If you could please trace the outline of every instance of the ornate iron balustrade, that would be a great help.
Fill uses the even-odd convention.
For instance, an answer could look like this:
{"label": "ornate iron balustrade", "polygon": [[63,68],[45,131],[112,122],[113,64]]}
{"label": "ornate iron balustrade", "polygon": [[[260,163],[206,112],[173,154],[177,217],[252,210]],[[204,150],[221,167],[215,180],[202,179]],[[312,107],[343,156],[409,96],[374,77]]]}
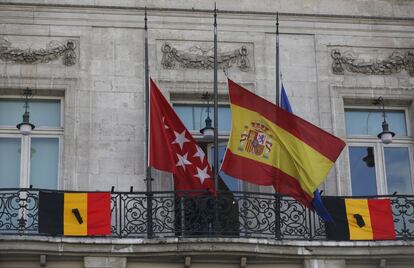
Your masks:
{"label": "ornate iron balustrade", "polygon": [[[324,224],[315,213],[291,198],[274,194],[243,192],[220,192],[216,198],[203,193],[187,192],[112,192],[111,197],[111,219],[112,237],[126,238],[193,237],[248,237],[282,240],[326,240]],[[38,233],[39,189],[0,189],[0,234],[43,235]],[[414,240],[414,196],[386,196],[391,199],[397,240]],[[147,210],[148,200],[152,205],[152,211]],[[147,221],[150,212],[152,216],[152,223]]]}

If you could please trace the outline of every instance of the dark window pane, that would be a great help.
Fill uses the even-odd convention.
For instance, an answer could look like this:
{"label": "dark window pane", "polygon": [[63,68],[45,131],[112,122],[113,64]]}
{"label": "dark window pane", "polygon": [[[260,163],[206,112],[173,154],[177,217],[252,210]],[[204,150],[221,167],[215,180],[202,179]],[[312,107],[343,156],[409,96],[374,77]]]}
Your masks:
{"label": "dark window pane", "polygon": [[387,186],[389,195],[395,192],[401,194],[413,194],[412,187],[409,155],[408,148],[396,147],[384,147],[385,159],[385,166],[387,178]]}
{"label": "dark window pane", "polygon": [[377,192],[375,166],[374,147],[361,147],[349,146],[350,166],[351,172],[352,194],[355,195],[376,195]]}
{"label": "dark window pane", "polygon": [[[347,135],[368,135],[375,136],[382,131],[383,114],[379,110],[345,109],[345,115],[346,129]],[[407,132],[405,116],[405,112],[402,110],[386,110],[386,119],[389,125],[390,130],[396,133],[396,136],[407,136]]]}

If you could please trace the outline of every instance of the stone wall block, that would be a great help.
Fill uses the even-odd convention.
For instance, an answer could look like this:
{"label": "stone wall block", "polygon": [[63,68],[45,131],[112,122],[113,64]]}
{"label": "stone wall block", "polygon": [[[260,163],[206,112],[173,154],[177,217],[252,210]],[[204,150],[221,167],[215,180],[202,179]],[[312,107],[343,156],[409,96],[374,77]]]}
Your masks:
{"label": "stone wall block", "polygon": [[346,268],[345,260],[325,259],[306,259],[304,262],[304,268]]}
{"label": "stone wall block", "polygon": [[85,268],[126,268],[127,266],[127,258],[125,257],[84,257],[84,264]]}

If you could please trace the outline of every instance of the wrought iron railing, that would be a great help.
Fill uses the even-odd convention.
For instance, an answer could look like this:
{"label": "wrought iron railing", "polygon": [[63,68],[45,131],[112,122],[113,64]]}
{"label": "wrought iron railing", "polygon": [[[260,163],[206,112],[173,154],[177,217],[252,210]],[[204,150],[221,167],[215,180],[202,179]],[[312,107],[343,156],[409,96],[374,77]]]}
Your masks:
{"label": "wrought iron railing", "polygon": [[[326,240],[324,224],[316,214],[292,198],[273,194],[242,192],[220,192],[215,196],[191,192],[111,192],[111,237],[127,238],[192,237],[246,237],[263,238],[279,240]],[[0,189],[0,234],[39,235],[38,228],[39,189]],[[403,196],[387,196],[391,201],[397,240],[414,240],[414,196]],[[147,208],[148,200],[152,203],[151,212]],[[148,222],[149,212],[152,216],[152,221]],[[381,198],[386,196],[371,197],[369,198]]]}

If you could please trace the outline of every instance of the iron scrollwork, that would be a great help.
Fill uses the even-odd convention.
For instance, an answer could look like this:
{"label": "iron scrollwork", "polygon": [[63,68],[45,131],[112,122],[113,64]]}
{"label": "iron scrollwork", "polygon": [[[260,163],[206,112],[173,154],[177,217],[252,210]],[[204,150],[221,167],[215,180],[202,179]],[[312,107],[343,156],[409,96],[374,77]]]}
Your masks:
{"label": "iron scrollwork", "polygon": [[24,49],[13,47],[11,42],[3,38],[4,39],[0,39],[0,60],[6,62],[10,62],[22,64],[26,64],[47,63],[62,57],[63,64],[67,66],[71,66],[75,64],[77,56],[75,51],[76,45],[75,40],[67,40],[65,45],[55,40],[49,42],[46,46],[46,48],[36,49]]}
{"label": "iron scrollwork", "polygon": [[[250,237],[271,239],[294,240],[326,240],[325,224],[316,214],[293,198],[272,194],[244,192],[218,192],[217,196],[202,194],[194,195],[194,192],[151,192],[151,208],[148,208],[148,193],[142,192],[111,192],[111,236],[120,238],[133,237],[149,238],[148,233],[152,234],[151,238],[168,237]],[[0,189],[0,234],[33,235],[47,235],[38,233],[39,190],[31,189]],[[397,240],[414,240],[414,196],[391,196],[391,203]],[[151,218],[152,224],[152,230],[148,230],[148,222]]]}
{"label": "iron scrollwork", "polygon": [[25,233],[27,234],[32,233],[37,233],[38,223],[38,195],[36,192],[32,192],[24,190],[20,190],[16,191],[10,191],[0,192],[0,233],[18,234]]}
{"label": "iron scrollwork", "polygon": [[342,54],[338,49],[333,49],[331,52],[331,56],[333,60],[332,65],[332,70],[334,74],[341,75],[346,71],[355,73],[359,73],[371,75],[387,75],[401,72],[402,70],[406,70],[410,76],[414,76],[414,51],[407,51],[406,53],[402,53],[397,51],[393,52],[388,58],[384,60],[366,61],[359,59],[350,52],[346,52]]}
{"label": "iron scrollwork", "polygon": [[302,204],[295,200],[290,198],[286,197],[280,201],[281,203],[279,215],[280,217],[280,226],[282,239],[294,239],[298,237],[301,237],[307,240],[311,238],[310,233],[310,227],[308,224],[308,216],[309,218],[308,210]]}
{"label": "iron scrollwork", "polygon": [[407,197],[400,197],[391,199],[391,204],[394,216],[394,224],[397,237],[402,237],[406,240],[410,240],[414,239],[414,199]]}
{"label": "iron scrollwork", "polygon": [[[162,45],[161,50],[163,54],[161,62],[162,66],[166,69],[173,69],[178,66],[185,69],[214,69],[214,55],[211,53],[213,49],[204,49],[198,46],[191,47],[188,52],[176,49],[169,43],[167,42]],[[248,72],[251,68],[248,56],[249,52],[246,46],[242,46],[234,51],[219,53],[217,61],[219,69],[227,69],[236,66],[243,72]]]}

